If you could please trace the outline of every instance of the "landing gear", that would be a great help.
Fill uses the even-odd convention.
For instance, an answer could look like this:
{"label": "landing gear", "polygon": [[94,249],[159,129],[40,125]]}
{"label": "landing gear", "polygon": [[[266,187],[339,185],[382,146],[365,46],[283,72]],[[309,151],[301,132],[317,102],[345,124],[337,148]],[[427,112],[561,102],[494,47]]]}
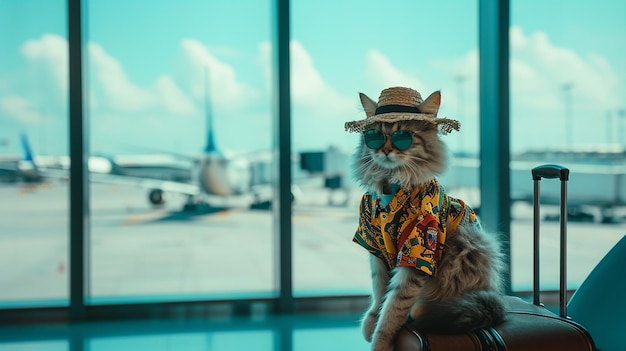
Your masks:
{"label": "landing gear", "polygon": [[193,203],[185,203],[183,206],[183,212],[193,212],[197,209],[197,205]]}
{"label": "landing gear", "polygon": [[615,217],[614,209],[610,207],[604,207],[600,209],[601,215],[601,223],[612,223],[616,222]]}
{"label": "landing gear", "polygon": [[272,208],[272,202],[271,200],[268,200],[264,201],[256,201],[251,204],[250,204],[249,208],[252,210],[271,210]]}
{"label": "landing gear", "polygon": [[[254,193],[254,199],[252,203],[250,204],[249,208],[252,210],[272,210],[273,206],[273,201],[271,197],[267,197],[267,195],[264,199],[260,194],[256,193],[255,195]],[[292,206],[296,202],[296,197],[293,192],[290,192],[290,202]]]}
{"label": "landing gear", "polygon": [[187,195],[187,199],[184,205],[182,210],[185,212],[196,212],[200,210],[204,210],[209,208],[210,206],[200,198],[196,196],[192,195]]}
{"label": "landing gear", "polygon": [[157,206],[163,205],[165,203],[165,199],[164,192],[160,189],[151,189],[148,195],[148,198],[151,204]]}

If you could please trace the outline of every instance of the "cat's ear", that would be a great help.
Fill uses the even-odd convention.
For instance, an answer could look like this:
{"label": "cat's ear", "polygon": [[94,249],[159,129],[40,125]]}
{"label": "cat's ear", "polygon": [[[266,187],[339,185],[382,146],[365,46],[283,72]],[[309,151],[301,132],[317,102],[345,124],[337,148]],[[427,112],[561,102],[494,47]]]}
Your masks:
{"label": "cat's ear", "polygon": [[362,93],[359,93],[360,99],[365,112],[367,117],[370,117],[374,115],[377,107],[378,107],[376,102],[375,102],[370,98],[366,95]]}
{"label": "cat's ear", "polygon": [[420,112],[427,114],[432,114],[436,116],[439,108],[440,107],[441,97],[440,91],[436,91],[433,93],[420,104],[419,107]]}

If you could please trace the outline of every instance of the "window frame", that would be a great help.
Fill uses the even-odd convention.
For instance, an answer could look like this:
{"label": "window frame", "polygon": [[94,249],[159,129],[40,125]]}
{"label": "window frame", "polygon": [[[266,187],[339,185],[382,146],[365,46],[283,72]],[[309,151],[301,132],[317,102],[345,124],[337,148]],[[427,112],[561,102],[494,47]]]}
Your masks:
{"label": "window frame", "polygon": [[[273,152],[276,157],[276,173],[275,194],[278,206],[274,214],[274,234],[277,255],[274,257],[278,297],[254,300],[217,300],[126,304],[92,305],[86,303],[88,294],[90,210],[87,164],[88,144],[84,88],[86,80],[84,54],[84,26],[82,22],[87,2],[82,0],[68,0],[69,86],[69,119],[70,157],[72,161],[70,193],[70,292],[69,307],[0,309],[0,324],[18,321],[54,321],[59,320],[80,321],[116,317],[163,315],[178,315],[181,310],[188,312],[200,310],[201,314],[225,304],[230,306],[233,314],[248,314],[257,303],[267,304],[269,310],[281,313],[291,313],[314,309],[321,303],[330,302],[335,310],[339,305],[349,309],[362,309],[367,304],[368,296],[342,296],[295,299],[293,293],[292,269],[291,176],[291,134],[290,59],[289,49],[290,37],[290,0],[273,0],[273,48],[272,62],[274,78]],[[486,229],[500,233],[507,262],[506,275],[506,289],[510,294],[510,255],[509,140],[509,44],[510,0],[498,1],[479,0],[480,110],[480,132],[488,137],[480,139],[480,164],[481,212]]]}

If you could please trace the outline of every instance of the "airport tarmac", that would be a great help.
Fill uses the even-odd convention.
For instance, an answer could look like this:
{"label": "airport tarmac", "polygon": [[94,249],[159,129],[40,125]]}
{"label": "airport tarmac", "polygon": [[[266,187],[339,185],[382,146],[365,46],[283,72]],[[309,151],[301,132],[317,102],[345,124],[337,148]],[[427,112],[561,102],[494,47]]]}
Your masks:
{"label": "airport tarmac", "polygon": [[[199,299],[276,296],[276,244],[271,211],[240,209],[204,209],[196,213],[181,212],[184,197],[170,196],[165,207],[154,209],[147,203],[147,190],[119,185],[93,184],[91,188],[91,210],[88,254],[89,294],[93,303],[163,300]],[[68,240],[69,232],[67,183],[55,181],[31,186],[20,184],[0,184],[0,305],[41,305],[66,303],[68,295]],[[293,209],[293,287],[295,296],[366,294],[370,291],[368,253],[351,241],[357,222],[357,205],[360,195],[358,191],[351,192],[347,206],[328,206],[329,194],[321,188],[304,188]],[[626,223],[603,224],[570,222],[568,228],[568,287],[573,288],[579,285],[602,257],[626,232]],[[528,291],[532,285],[532,209],[527,204],[516,204],[513,209],[514,219],[511,226],[512,262],[512,281],[514,291]],[[558,242],[559,222],[545,220],[542,224],[542,288],[558,289]],[[545,208],[546,214],[558,209]]]}

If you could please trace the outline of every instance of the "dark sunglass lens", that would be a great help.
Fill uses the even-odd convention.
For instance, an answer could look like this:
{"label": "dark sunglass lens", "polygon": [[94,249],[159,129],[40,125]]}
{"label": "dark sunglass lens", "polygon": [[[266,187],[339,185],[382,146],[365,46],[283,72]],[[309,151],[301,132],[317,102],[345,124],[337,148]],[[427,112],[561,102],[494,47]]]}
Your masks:
{"label": "dark sunglass lens", "polygon": [[403,150],[407,150],[411,145],[413,140],[412,141],[413,136],[411,132],[405,131],[397,131],[393,133],[392,138],[392,142],[397,149],[403,151]]}
{"label": "dark sunglass lens", "polygon": [[379,130],[373,129],[371,129],[364,132],[364,141],[366,145],[368,148],[376,150],[380,148],[384,145],[385,141],[385,137]]}

